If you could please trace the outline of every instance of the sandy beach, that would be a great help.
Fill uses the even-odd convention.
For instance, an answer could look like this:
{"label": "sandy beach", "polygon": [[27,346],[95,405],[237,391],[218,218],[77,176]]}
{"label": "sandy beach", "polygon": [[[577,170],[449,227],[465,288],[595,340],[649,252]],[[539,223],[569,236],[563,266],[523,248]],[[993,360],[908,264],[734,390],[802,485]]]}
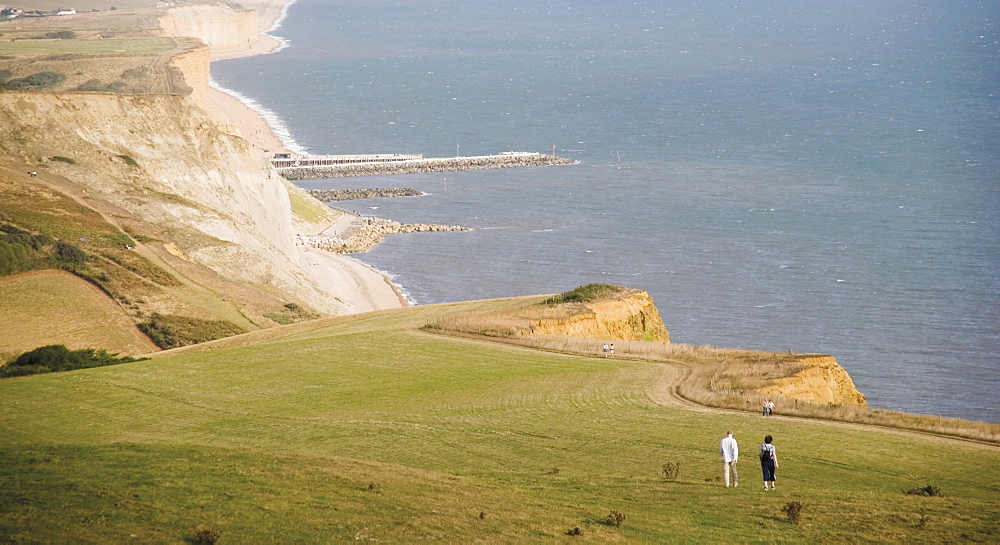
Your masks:
{"label": "sandy beach", "polygon": [[[286,147],[273,132],[262,116],[235,97],[212,87],[209,91],[209,99],[211,107],[231,120],[239,129],[241,133],[261,154],[269,156],[276,152],[287,152]],[[263,33],[271,30],[282,14],[282,10],[295,0],[247,0],[240,3],[245,9],[255,9],[258,13],[258,29],[260,33],[258,40],[248,48],[212,51],[212,60],[218,60],[271,53],[282,45],[280,41]]]}
{"label": "sandy beach", "polygon": [[[388,278],[360,262],[342,255],[299,245],[299,260],[304,270],[319,287],[343,304],[348,312],[357,313],[407,306],[407,302]],[[210,107],[215,115],[224,117],[236,126],[242,135],[264,156],[270,156],[277,152],[288,151],[261,115],[235,97],[216,89],[209,89]],[[243,49],[231,49],[212,54],[212,59],[216,60],[270,53],[282,45],[280,41],[264,34],[273,27],[282,15],[282,10],[295,0],[244,0],[240,2],[244,8],[258,10],[259,39]]]}

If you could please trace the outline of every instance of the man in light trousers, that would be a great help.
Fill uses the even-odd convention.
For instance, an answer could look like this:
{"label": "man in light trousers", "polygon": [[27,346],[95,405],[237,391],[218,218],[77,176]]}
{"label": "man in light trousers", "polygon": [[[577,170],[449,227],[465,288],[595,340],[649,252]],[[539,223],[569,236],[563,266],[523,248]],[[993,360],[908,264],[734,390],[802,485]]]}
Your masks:
{"label": "man in light trousers", "polygon": [[733,431],[730,430],[720,442],[719,451],[723,459],[723,476],[726,488],[730,486],[730,470],[732,473],[732,480],[734,488],[738,486],[738,475],[736,466],[738,459],[738,446],[737,442],[733,436]]}

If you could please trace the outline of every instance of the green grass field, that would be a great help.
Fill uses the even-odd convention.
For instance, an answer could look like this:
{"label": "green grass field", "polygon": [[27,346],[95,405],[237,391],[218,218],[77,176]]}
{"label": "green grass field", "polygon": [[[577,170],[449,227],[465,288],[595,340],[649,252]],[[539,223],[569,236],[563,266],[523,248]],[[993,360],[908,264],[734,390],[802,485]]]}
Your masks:
{"label": "green grass field", "polygon": [[[1000,459],[998,447],[886,429],[707,409],[675,400],[669,393],[680,372],[672,365],[568,356],[491,343],[431,335],[414,328],[447,314],[489,305],[481,302],[415,308],[299,324],[178,350],[147,361],[102,368],[0,381],[0,541],[16,543],[192,543],[198,530],[217,529],[222,543],[381,541],[386,542],[684,542],[996,542],[1000,537],[1000,481],[991,470]],[[732,428],[742,448],[740,488],[727,489],[719,483],[718,440]],[[773,434],[779,455],[778,491],[763,492],[754,450],[765,434]],[[794,500],[806,506],[800,523],[789,523],[781,508]],[[910,496],[903,491],[929,485],[940,487],[944,497]],[[681,463],[679,479],[666,482],[661,467],[668,462]],[[620,527],[605,523],[613,509],[628,517]]]}
{"label": "green grass field", "polygon": [[67,54],[99,56],[156,55],[172,50],[177,45],[171,38],[141,38],[139,39],[72,40],[36,40],[0,41],[0,54],[15,55],[50,54]]}

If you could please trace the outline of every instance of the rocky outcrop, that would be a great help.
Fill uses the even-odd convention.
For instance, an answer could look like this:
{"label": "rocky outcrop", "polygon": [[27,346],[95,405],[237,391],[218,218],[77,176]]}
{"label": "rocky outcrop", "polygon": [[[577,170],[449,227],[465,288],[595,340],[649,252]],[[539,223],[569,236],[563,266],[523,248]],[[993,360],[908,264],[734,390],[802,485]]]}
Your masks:
{"label": "rocky outcrop", "polygon": [[355,189],[329,190],[307,190],[313,197],[323,202],[339,201],[361,199],[390,197],[413,196],[419,196],[424,194],[420,191],[410,188],[357,188]]}
{"label": "rocky outcrop", "polygon": [[668,343],[670,338],[661,316],[651,296],[643,290],[629,290],[625,295],[614,299],[590,303],[576,303],[564,305],[566,312],[564,316],[555,316],[530,319],[530,330],[524,333],[540,335],[560,335],[585,338],[628,340],[650,340]]}
{"label": "rocky outcrop", "polygon": [[322,235],[310,236],[301,234],[297,236],[297,244],[313,247],[337,253],[358,253],[367,251],[382,241],[385,235],[425,232],[467,231],[468,227],[439,225],[413,224],[403,224],[390,220],[379,218],[359,216],[348,232],[342,235]]}
{"label": "rocky outcrop", "polygon": [[842,404],[867,406],[865,396],[856,389],[852,379],[845,369],[838,364],[835,357],[826,355],[820,356],[806,356],[799,358],[794,362],[806,367],[792,376],[774,380],[773,384],[757,391],[766,396],[779,396],[819,404]]}

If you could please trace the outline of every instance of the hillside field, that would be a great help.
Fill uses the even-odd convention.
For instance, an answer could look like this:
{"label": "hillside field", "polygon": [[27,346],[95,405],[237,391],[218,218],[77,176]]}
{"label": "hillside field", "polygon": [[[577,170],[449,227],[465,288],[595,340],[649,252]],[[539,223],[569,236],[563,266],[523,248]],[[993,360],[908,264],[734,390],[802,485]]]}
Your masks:
{"label": "hillside field", "polygon": [[[15,543],[197,543],[198,531],[218,531],[219,543],[327,543],[348,541],[413,542],[719,543],[728,542],[809,543],[996,542],[1000,537],[1000,481],[990,469],[1000,461],[1000,447],[874,427],[703,408],[674,397],[671,389],[685,369],[679,365],[574,356],[426,333],[418,327],[449,314],[511,304],[497,301],[419,307],[296,324],[162,353],[152,360],[102,368],[0,381],[0,541]],[[729,428],[741,443],[740,487],[723,487],[717,443]],[[762,491],[756,448],[766,433],[774,436],[779,456],[778,491]],[[792,501],[804,505],[801,521],[792,523],[782,509]],[[666,463],[680,463],[679,478],[668,482],[662,469]],[[934,486],[944,495],[920,496],[905,491]],[[626,516],[621,526],[607,523],[613,511]]]}
{"label": "hillside field", "polygon": [[62,344],[72,349],[96,347],[127,354],[141,354],[158,349],[134,325],[122,308],[96,287],[83,279],[63,271],[47,270],[0,277],[0,329],[4,334],[0,339],[0,361],[6,356],[14,356],[46,344]]}

